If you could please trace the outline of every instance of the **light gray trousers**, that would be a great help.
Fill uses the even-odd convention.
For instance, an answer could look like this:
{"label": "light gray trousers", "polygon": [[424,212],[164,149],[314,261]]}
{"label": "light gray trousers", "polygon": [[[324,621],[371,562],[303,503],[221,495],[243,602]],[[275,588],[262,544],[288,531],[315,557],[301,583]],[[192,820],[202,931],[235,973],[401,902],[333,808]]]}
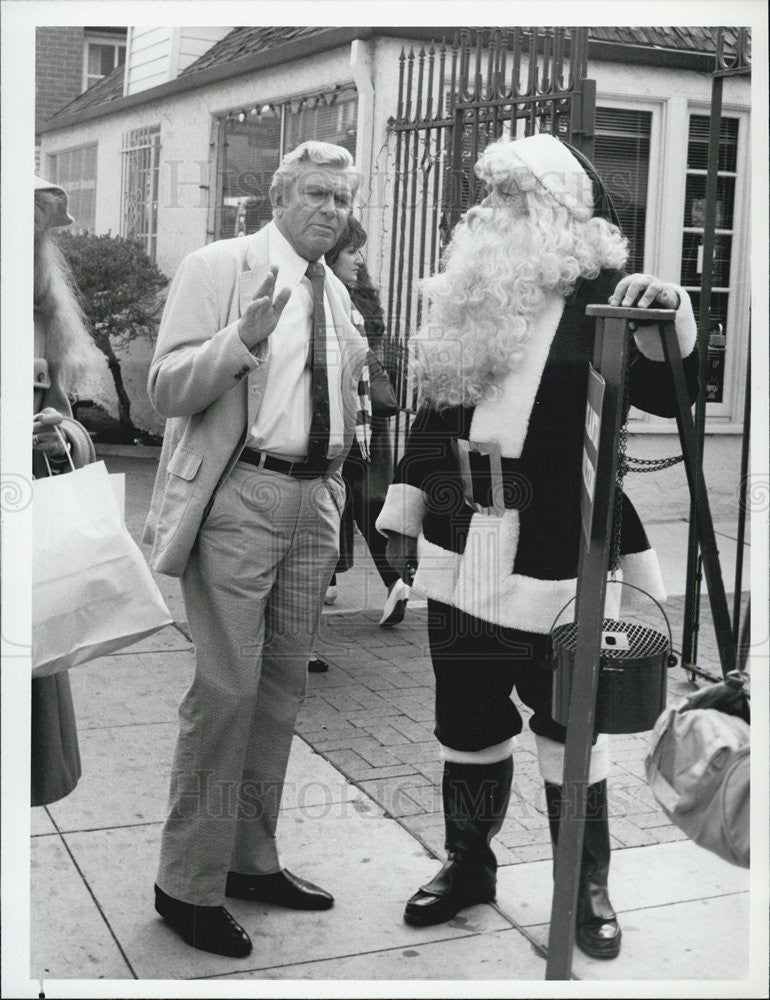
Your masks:
{"label": "light gray trousers", "polygon": [[219,490],[181,580],[188,621],[196,650],[195,677],[179,708],[179,731],[173,760],[168,814],[162,833],[158,886],[174,898],[200,905],[223,905],[227,871],[270,874],[280,870],[275,831],[295,722],[305,693],[308,660],[319,621],[326,588],[338,557],[340,516],[346,489],[340,475],[304,481],[239,463]]}

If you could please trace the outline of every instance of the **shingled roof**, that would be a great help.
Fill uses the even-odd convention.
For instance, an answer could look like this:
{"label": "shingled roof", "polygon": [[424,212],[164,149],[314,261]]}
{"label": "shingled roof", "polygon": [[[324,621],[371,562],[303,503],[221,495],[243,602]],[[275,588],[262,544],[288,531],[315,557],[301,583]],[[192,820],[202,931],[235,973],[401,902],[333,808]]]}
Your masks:
{"label": "shingled roof", "polygon": [[[287,45],[292,52],[291,58],[297,58],[297,46],[306,41],[309,55],[321,42],[321,36],[328,36],[338,31],[348,36],[379,34],[417,39],[451,37],[460,28],[448,27],[387,27],[335,29],[328,26],[243,26],[234,28],[181,73],[177,79],[181,85],[196,86],[193,77],[202,73],[201,85],[223,68],[243,60],[247,62],[262,53],[278,55],[278,50]],[[652,61],[652,52],[706,55],[715,53],[716,28],[702,26],[670,27],[609,27],[588,27],[589,43],[595,43],[597,51],[621,45],[627,51],[650,55],[644,62]],[[125,67],[120,66],[59,111],[47,121],[54,125],[58,119],[67,119],[122,98]],[[496,29],[479,27],[483,31],[492,31]]]}
{"label": "shingled roof", "polygon": [[219,41],[180,74],[186,76],[215,65],[231,61],[249,55],[253,55],[302,38],[310,38],[328,30],[328,26],[308,26],[302,27],[268,26],[266,27],[237,27]]}
{"label": "shingled roof", "polygon": [[[713,53],[715,49],[715,28],[697,26],[693,27],[588,27],[589,39],[639,47],[703,53]],[[302,37],[309,38],[329,29],[323,26],[301,27],[236,27],[195,62],[185,69],[181,75],[189,75],[211,66],[270,49]],[[402,28],[381,29],[391,35],[402,34],[408,38],[413,29],[406,26]],[[449,27],[435,29],[437,37],[451,37],[458,28]]]}

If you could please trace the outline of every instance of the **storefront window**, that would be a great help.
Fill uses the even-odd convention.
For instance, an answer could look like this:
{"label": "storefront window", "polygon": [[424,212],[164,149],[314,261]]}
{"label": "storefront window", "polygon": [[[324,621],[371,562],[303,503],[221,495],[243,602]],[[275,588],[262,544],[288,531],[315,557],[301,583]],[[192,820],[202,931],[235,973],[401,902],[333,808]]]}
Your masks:
{"label": "storefront window", "polygon": [[283,155],[304,141],[314,139],[341,145],[354,155],[356,142],[357,94],[354,89],[332,91],[274,104],[257,104],[221,117],[217,122],[220,147],[220,197],[215,225],[215,238],[229,238],[255,232],[271,219],[272,213],[269,197],[270,180]]}

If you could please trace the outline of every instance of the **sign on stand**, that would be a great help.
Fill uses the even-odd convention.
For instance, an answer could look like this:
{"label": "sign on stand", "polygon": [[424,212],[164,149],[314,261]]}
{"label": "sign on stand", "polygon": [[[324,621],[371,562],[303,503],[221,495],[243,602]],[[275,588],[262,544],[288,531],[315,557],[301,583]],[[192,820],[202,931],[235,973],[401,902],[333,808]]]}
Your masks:
{"label": "sign on stand", "polygon": [[581,483],[581,517],[583,528],[583,537],[585,546],[590,543],[597,469],[599,440],[605,385],[605,379],[590,365],[589,372]]}

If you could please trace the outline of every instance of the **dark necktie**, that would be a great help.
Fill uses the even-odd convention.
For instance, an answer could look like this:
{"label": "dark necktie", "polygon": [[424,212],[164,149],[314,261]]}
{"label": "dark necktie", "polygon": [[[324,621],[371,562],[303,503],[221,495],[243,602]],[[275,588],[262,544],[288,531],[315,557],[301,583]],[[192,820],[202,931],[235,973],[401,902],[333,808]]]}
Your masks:
{"label": "dark necktie", "polygon": [[310,357],[311,361],[311,387],[312,413],[310,426],[307,464],[317,469],[325,470],[330,436],[330,420],[328,378],[326,350],[326,322],[324,304],[324,266],[316,261],[308,265],[306,275],[310,278],[313,294],[312,328]]}

